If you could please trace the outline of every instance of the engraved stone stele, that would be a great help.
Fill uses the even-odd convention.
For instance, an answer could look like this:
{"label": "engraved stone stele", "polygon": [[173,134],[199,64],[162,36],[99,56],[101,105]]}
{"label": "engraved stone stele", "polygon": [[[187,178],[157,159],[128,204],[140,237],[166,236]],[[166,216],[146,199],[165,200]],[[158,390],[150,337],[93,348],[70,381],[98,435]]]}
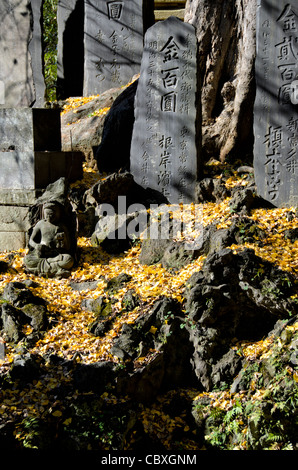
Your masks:
{"label": "engraved stone stele", "polygon": [[83,92],[84,62],[84,0],[59,0],[57,8],[58,39],[57,56],[57,99],[65,99],[69,97],[82,96]]}
{"label": "engraved stone stele", "polygon": [[147,27],[152,25],[154,21],[154,0],[123,0],[119,1],[93,0],[84,0],[85,10],[84,44],[85,48],[84,85],[84,96],[99,94],[109,89],[127,84],[133,76],[139,73],[142,55],[144,34]]}
{"label": "engraved stone stele", "polygon": [[298,205],[298,45],[298,4],[296,0],[289,1],[281,0],[258,0],[257,17],[257,45],[256,68],[256,81],[257,87],[254,111],[254,132],[255,136],[254,157],[255,176],[258,192],[261,196],[277,207]]}
{"label": "engraved stone stele", "polygon": [[24,107],[33,106],[42,107],[44,103],[45,81],[44,82],[42,51],[42,34],[41,23],[43,0],[1,0],[0,5],[0,87],[1,91],[0,95],[0,108],[5,107]]}
{"label": "engraved stone stele", "polygon": [[29,209],[34,203],[40,192],[50,184],[62,177],[66,177],[71,182],[82,178],[83,174],[82,166],[83,156],[81,152],[61,152],[61,137],[60,114],[59,109],[31,108],[1,108],[0,113],[0,218],[0,251],[25,248],[27,242],[26,233],[30,225],[30,213]]}
{"label": "engraved stone stele", "polygon": [[143,187],[153,189],[164,195],[171,204],[195,202],[195,190],[198,173],[200,169],[200,148],[201,134],[199,124],[200,120],[199,89],[197,71],[197,42],[194,27],[174,17],[170,17],[166,20],[157,23],[148,30],[145,36],[145,42],[140,75],[135,102],[135,120],[132,139],[130,169],[137,183]]}

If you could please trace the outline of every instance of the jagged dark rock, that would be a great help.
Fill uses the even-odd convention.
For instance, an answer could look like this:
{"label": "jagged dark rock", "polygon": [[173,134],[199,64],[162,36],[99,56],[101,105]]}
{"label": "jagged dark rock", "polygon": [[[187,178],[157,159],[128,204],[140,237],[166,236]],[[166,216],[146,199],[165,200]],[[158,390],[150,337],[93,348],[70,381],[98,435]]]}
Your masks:
{"label": "jagged dark rock", "polygon": [[160,204],[165,203],[168,201],[156,191],[148,189],[145,189],[136,183],[132,174],[126,171],[120,173],[116,172],[110,174],[106,177],[96,183],[84,193],[82,200],[83,207],[88,207],[92,206],[96,207],[101,204],[110,204],[118,215],[119,203],[118,196],[125,196],[125,204],[127,208],[134,204],[141,204],[148,208],[150,207],[150,204]]}
{"label": "jagged dark rock", "polygon": [[296,242],[294,241],[298,240],[298,228],[291,228],[293,229],[289,229],[285,230],[284,234],[285,238],[291,241],[292,242]]}
{"label": "jagged dark rock", "polygon": [[30,304],[45,305],[45,301],[41,298],[34,295],[27,287],[24,283],[15,281],[7,284],[4,289],[3,293],[2,298],[16,307],[21,308],[25,305]]}
{"label": "jagged dark rock", "polygon": [[116,292],[125,286],[125,284],[126,284],[132,280],[132,276],[126,273],[122,273],[117,276],[113,278],[110,279],[107,283],[106,290],[110,293],[114,293]]}
{"label": "jagged dark rock", "polygon": [[257,194],[257,191],[255,185],[250,186],[241,189],[235,188],[232,192],[232,196],[229,204],[231,211],[248,215],[252,209],[259,208],[274,208],[274,205],[267,201]]}
{"label": "jagged dark rock", "polygon": [[[256,341],[267,335],[279,320],[291,318],[296,307],[291,298],[297,291],[297,282],[293,276],[282,271],[272,264],[256,256],[253,250],[247,248],[236,254],[229,248],[208,255],[202,270],[192,275],[188,282],[184,293],[186,314],[182,312],[181,306],[172,299],[160,298],[146,315],[140,315],[133,325],[124,324],[120,335],[114,342],[110,352],[122,360],[132,364],[141,356],[146,356],[150,350],[156,350],[156,355],[146,364],[123,372],[118,378],[117,385],[119,393],[125,392],[141,401],[151,401],[163,388],[194,384],[203,390],[209,391],[216,387],[231,385],[235,377],[244,366],[243,359],[233,348],[234,342],[240,340]],[[239,226],[235,224],[232,231],[238,233]],[[246,218],[241,222],[249,222]]]}
{"label": "jagged dark rock", "polygon": [[206,177],[197,183],[196,194],[196,199],[198,203],[206,203],[208,202],[219,203],[231,195],[230,190],[226,187],[224,183],[221,179]]}
{"label": "jagged dark rock", "polygon": [[191,249],[186,242],[178,242],[174,241],[170,243],[169,242],[164,251],[161,261],[164,268],[175,270],[179,270],[184,266],[192,262],[198,255],[197,249]]}
{"label": "jagged dark rock", "polygon": [[[132,133],[134,121],[134,102],[138,81],[137,79],[117,97],[112,106],[104,122],[102,138],[101,143],[98,147],[95,153],[95,157],[97,161],[97,165],[100,172],[105,172],[109,173],[125,169],[129,171],[130,165],[130,149]],[[121,150],[119,150],[119,140],[121,143]]]}
{"label": "jagged dark rock", "polygon": [[146,355],[152,348],[158,351],[149,363],[131,372],[121,375],[117,384],[119,394],[124,390],[141,401],[151,401],[163,388],[168,389],[177,386],[184,386],[193,382],[194,376],[191,368],[190,359],[192,352],[192,346],[189,341],[187,332],[183,327],[183,317],[178,303],[172,299],[161,298],[155,302],[151,311],[147,314],[138,318],[133,325],[124,325],[120,335],[115,341],[111,349],[111,353],[124,360],[129,358],[133,360],[140,356]]}
{"label": "jagged dark rock", "polygon": [[101,296],[95,299],[84,299],[82,303],[82,308],[95,314],[96,317],[100,319],[104,319],[112,313],[112,301],[109,297]]}
{"label": "jagged dark rock", "polygon": [[30,325],[33,329],[32,335],[25,337],[29,342],[39,339],[40,335],[47,329],[48,325],[47,304],[45,300],[33,294],[27,286],[25,282],[10,282],[5,287],[2,296],[2,302],[0,310],[0,323],[2,323],[3,332],[9,341],[16,343],[25,338],[23,330],[24,325]]}
{"label": "jagged dark rock", "polygon": [[112,327],[112,321],[108,319],[106,320],[101,320],[97,319],[90,325],[89,330],[90,333],[97,337],[103,337]]}
{"label": "jagged dark rock", "polygon": [[0,261],[0,272],[1,274],[7,272],[9,268],[9,264],[8,263],[4,261]]}
{"label": "jagged dark rock", "polygon": [[140,297],[138,295],[135,291],[134,289],[128,289],[124,295],[122,301],[122,307],[127,311],[131,311],[135,309],[136,307],[140,305],[141,301]]}
{"label": "jagged dark rock", "polygon": [[255,255],[253,250],[247,249],[235,255],[229,248],[207,257],[203,270],[193,275],[187,284],[187,288],[185,292],[186,302],[185,309],[189,312],[187,326],[195,351],[193,357],[195,371],[198,379],[207,391],[231,378],[233,374],[228,370],[235,371],[240,365],[238,359],[227,365],[226,359],[234,356],[230,350],[233,338],[252,340],[259,340],[269,332],[277,321],[282,318],[287,319],[295,310],[295,306],[290,297],[297,292],[297,283],[293,277]]}
{"label": "jagged dark rock", "polygon": [[247,242],[261,243],[266,238],[266,234],[255,222],[245,215],[241,215],[235,217],[230,227],[225,229],[217,229],[217,221],[204,228],[202,238],[199,243],[195,243],[193,246],[189,243],[180,241],[174,241],[173,236],[173,225],[172,221],[160,221],[158,234],[162,232],[163,224],[169,228],[168,233],[168,237],[150,238],[146,238],[142,241],[139,259],[140,263],[149,265],[161,263],[165,268],[172,269],[179,269],[188,264],[199,256],[217,253],[235,243],[241,244]]}
{"label": "jagged dark rock", "polygon": [[25,324],[27,319],[23,312],[12,305],[8,303],[4,303],[1,307],[1,320],[3,331],[7,339],[15,343],[19,342],[25,336],[22,329]]}

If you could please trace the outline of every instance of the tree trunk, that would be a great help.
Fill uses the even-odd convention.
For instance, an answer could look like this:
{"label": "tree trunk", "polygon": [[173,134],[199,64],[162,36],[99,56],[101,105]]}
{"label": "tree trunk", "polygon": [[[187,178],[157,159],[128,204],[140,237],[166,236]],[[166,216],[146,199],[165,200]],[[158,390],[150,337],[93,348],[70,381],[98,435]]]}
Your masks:
{"label": "tree trunk", "polygon": [[213,157],[224,161],[227,157],[231,158],[252,159],[253,149],[253,106],[255,95],[254,68],[255,52],[256,0],[187,0],[186,4],[185,21],[195,25],[197,32],[199,55],[199,67],[202,79],[202,139],[204,160]]}

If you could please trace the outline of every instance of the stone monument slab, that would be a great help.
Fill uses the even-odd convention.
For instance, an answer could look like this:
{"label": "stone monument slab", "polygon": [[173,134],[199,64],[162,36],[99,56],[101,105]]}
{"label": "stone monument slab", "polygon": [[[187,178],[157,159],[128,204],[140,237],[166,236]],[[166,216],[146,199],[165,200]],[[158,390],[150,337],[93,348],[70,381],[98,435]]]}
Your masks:
{"label": "stone monument slab", "polygon": [[0,251],[25,248],[27,241],[26,233],[31,222],[29,208],[33,205],[42,190],[63,176],[70,182],[83,178],[83,171],[82,164],[84,159],[82,152],[61,152],[61,143],[60,111],[56,109],[22,108],[1,108],[0,114]]}
{"label": "stone monument slab", "polygon": [[29,216],[29,207],[15,206],[0,206],[0,232],[20,232],[24,231],[25,232],[30,229]]}
{"label": "stone monument slab", "polygon": [[157,23],[148,30],[145,36],[145,43],[140,75],[135,102],[135,120],[132,139],[130,170],[134,177],[136,182],[145,188],[157,190],[165,196],[170,203],[189,203],[195,201],[195,188],[199,169],[200,137],[199,124],[200,120],[199,91],[197,69],[197,41],[194,27],[173,16],[166,20]]}
{"label": "stone monument slab", "polygon": [[51,151],[59,151],[61,148],[61,132],[60,109],[26,108],[2,108],[0,111],[0,152],[14,152]]}
{"label": "stone monument slab", "polygon": [[254,111],[254,132],[255,136],[254,159],[255,176],[258,192],[262,197],[278,207],[285,206],[298,206],[298,200],[298,80],[298,4],[296,0],[289,1],[281,0],[257,0],[257,38],[256,81],[257,87]]}
{"label": "stone monument slab", "polygon": [[0,232],[0,251],[2,252],[9,251],[13,251],[25,248],[28,242],[27,232],[15,232],[11,231],[13,232]]}
{"label": "stone monument slab", "polygon": [[146,28],[154,23],[154,0],[116,0],[112,1],[100,0],[84,0],[85,6],[85,26],[84,31],[85,59],[84,96],[102,93],[109,89],[127,84],[133,76],[139,73],[142,56],[144,35]]}
{"label": "stone monument slab", "polygon": [[[83,175],[82,165],[83,161],[83,154],[80,152],[22,152],[11,151],[13,152],[0,152],[0,165],[1,169],[0,176],[0,186],[1,190],[25,190],[26,194],[31,190],[40,189],[45,188],[48,184],[52,183],[61,177],[65,177],[71,182],[81,179]],[[0,198],[0,204],[4,202]]]}
{"label": "stone monument slab", "polygon": [[69,97],[79,96],[83,96],[84,62],[84,0],[59,0],[57,10],[58,38],[57,63],[57,99],[65,99]]}
{"label": "stone monument slab", "polygon": [[21,152],[12,150],[13,151],[0,152],[0,164],[1,168],[0,177],[0,187],[3,189],[23,189],[28,190],[36,188],[35,187],[34,151]]}
{"label": "stone monument slab", "polygon": [[1,26],[0,35],[0,81],[1,85],[0,100],[0,107],[18,107],[43,106],[45,86],[42,63],[42,41],[41,20],[43,0],[2,0],[0,3],[0,22]]}

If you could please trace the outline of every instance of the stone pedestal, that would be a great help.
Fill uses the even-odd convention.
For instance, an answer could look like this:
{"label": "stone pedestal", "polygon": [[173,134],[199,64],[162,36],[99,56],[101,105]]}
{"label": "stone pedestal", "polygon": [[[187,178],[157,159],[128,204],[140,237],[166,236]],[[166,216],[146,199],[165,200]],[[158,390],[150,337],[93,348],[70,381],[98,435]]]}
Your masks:
{"label": "stone pedestal", "polygon": [[49,184],[54,182],[61,177],[66,177],[70,183],[83,177],[82,163],[84,155],[80,152],[61,152],[60,110],[53,110],[33,108],[5,108],[0,110],[0,165],[1,169],[0,176],[0,251],[15,250],[27,246],[26,233],[30,227],[30,207],[35,204],[36,199]]}

